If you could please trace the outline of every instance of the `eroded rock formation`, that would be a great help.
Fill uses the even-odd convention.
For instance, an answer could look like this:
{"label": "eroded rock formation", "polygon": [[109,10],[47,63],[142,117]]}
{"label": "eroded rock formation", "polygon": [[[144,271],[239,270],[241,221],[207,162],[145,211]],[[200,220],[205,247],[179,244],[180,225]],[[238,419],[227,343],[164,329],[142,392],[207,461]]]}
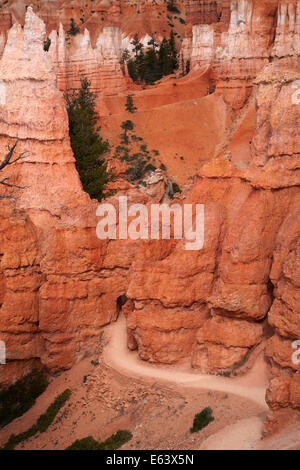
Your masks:
{"label": "eroded rock formation", "polygon": [[[211,68],[211,77],[217,88],[217,92],[222,94],[227,103],[235,109],[242,108],[252,91],[253,81],[266,64],[272,60],[282,61],[286,66],[295,65],[299,60],[299,37],[300,5],[298,1],[282,2],[275,0],[266,1],[244,0],[231,0],[230,5],[230,19],[227,14],[229,2],[223,2],[221,12],[218,16],[218,21],[209,21],[205,23],[200,15],[197,25],[192,17],[186,28],[186,37],[183,42],[181,54],[181,63],[186,64],[189,60],[192,70]],[[199,4],[204,2],[194,2]]]}
{"label": "eroded rock formation", "polygon": [[[88,29],[76,38],[78,46],[66,49],[63,26],[51,35],[51,47],[47,54],[43,49],[46,30],[44,23],[28,8],[24,30],[16,24],[10,29],[0,65],[1,94],[0,115],[0,153],[4,156],[8,144],[19,138],[18,152],[26,151],[26,157],[7,173],[18,184],[25,187],[16,200],[1,204],[0,338],[7,342],[8,364],[1,371],[1,383],[9,383],[37,365],[44,366],[51,372],[69,368],[95,347],[103,326],[115,319],[118,314],[118,299],[126,295],[127,301],[123,308],[127,320],[128,346],[144,360],[159,363],[186,361],[199,372],[238,375],[256,351],[266,345],[266,356],[271,366],[272,379],[265,397],[272,411],[267,424],[270,428],[278,413],[286,408],[300,410],[299,387],[299,364],[293,360],[293,341],[299,339],[300,312],[299,307],[299,225],[300,141],[297,130],[300,124],[299,69],[299,2],[238,0],[230,2],[190,2],[189,21],[182,56],[184,61],[191,59],[191,70],[211,70],[211,79],[231,110],[242,108],[251,93],[255,103],[256,119],[248,163],[237,165],[224,145],[217,157],[203,165],[175,202],[205,204],[205,242],[202,251],[186,251],[184,240],[122,241],[103,242],[96,238],[96,204],[82,190],[75,167],[68,136],[67,116],[61,90],[78,88],[81,71],[87,72],[96,93],[116,93],[122,90],[122,77],[111,82],[111,76],[119,77],[118,52],[122,38],[117,26],[105,27],[93,48]],[[129,200],[146,204],[163,198],[164,180],[156,175],[158,185],[141,191],[126,182],[118,194],[128,194]],[[117,205],[117,195],[109,200]]]}
{"label": "eroded rock formation", "polygon": [[126,78],[121,68],[120,62],[122,45],[122,38],[120,29],[116,27],[104,27],[103,31],[97,39],[96,48],[92,48],[89,31],[85,29],[83,34],[75,37],[73,44],[69,48],[66,44],[65,32],[61,24],[58,33],[54,30],[50,35],[51,43],[49,54],[53,62],[57,77],[57,85],[60,90],[65,91],[78,90],[81,85],[81,79],[87,77],[91,84],[91,88],[95,93],[105,95],[113,95],[126,91]]}
{"label": "eroded rock formation", "polygon": [[98,340],[101,327],[115,318],[117,298],[126,291],[125,266],[96,238],[96,201],[92,202],[82,189],[75,167],[68,134],[68,121],[63,97],[56,87],[56,77],[47,53],[43,49],[46,25],[28,8],[24,31],[17,24],[10,30],[6,47],[0,65],[0,75],[5,93],[5,102],[1,103],[0,116],[1,138],[0,143],[1,155],[6,154],[8,143],[13,143],[18,138],[17,153],[26,152],[25,158],[21,160],[6,173],[13,181],[25,187],[15,201],[1,204],[1,336],[7,343],[8,362],[5,368],[1,368],[1,383],[8,383],[15,380],[38,363],[52,370],[69,368],[93,346]]}

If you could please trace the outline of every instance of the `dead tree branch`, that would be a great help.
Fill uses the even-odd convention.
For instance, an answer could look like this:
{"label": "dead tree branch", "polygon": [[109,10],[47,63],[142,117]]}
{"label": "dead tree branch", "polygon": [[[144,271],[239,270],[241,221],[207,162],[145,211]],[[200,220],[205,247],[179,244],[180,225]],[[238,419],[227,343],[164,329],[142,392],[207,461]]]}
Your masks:
{"label": "dead tree branch", "polygon": [[[16,148],[18,143],[18,139],[17,138],[13,146],[8,145],[8,152],[5,156],[3,160],[0,164],[0,171],[9,166],[26,157],[27,152],[23,152],[15,158],[13,158],[14,154]],[[7,177],[0,180],[0,184],[5,186],[7,187],[19,189],[24,189],[27,187],[23,187],[15,184],[12,184],[7,181],[11,178]],[[4,199],[5,198],[9,199],[13,199],[14,197],[15,196],[7,195],[0,195],[0,199]]]}

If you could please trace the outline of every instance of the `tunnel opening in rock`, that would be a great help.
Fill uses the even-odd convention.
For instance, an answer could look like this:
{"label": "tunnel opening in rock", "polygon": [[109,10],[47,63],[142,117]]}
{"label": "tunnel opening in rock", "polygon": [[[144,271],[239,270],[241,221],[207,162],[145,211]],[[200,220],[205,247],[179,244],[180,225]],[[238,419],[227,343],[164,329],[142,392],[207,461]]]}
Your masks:
{"label": "tunnel opening in rock", "polygon": [[117,299],[116,316],[116,320],[117,320],[122,312],[122,308],[127,301],[128,300],[126,295],[124,294],[120,296]]}

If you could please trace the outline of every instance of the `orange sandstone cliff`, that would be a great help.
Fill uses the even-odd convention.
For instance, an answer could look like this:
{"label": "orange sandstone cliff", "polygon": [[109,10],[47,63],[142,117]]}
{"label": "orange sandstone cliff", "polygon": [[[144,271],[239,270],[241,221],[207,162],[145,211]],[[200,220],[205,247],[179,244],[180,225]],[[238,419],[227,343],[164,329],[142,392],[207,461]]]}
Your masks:
{"label": "orange sandstone cliff", "polygon": [[[271,429],[277,415],[287,409],[300,410],[300,365],[292,361],[292,342],[300,338],[300,274],[299,270],[300,194],[300,136],[299,61],[300,3],[295,1],[263,1],[249,0],[208,2],[192,0],[182,3],[186,17],[185,35],[181,48],[181,66],[190,61],[190,74],[178,80],[178,89],[167,105],[168,82],[137,93],[137,121],[141,126],[147,115],[163,115],[166,121],[178,108],[192,117],[183,124],[194,127],[193,110],[218,108],[222,130],[209,158],[193,172],[178,202],[205,204],[205,245],[199,252],[186,251],[182,240],[101,242],[96,236],[96,204],[82,191],[69,141],[67,115],[61,90],[78,89],[80,73],[88,74],[100,102],[112,110],[112,117],[104,117],[99,104],[99,113],[107,127],[119,118],[118,104],[123,107],[129,81],[120,68],[119,57],[126,38],[135,33],[125,20],[133,8],[132,2],[95,2],[95,13],[90,12],[83,30],[69,47],[65,42],[66,18],[79,12],[77,2],[43,2],[45,9],[53,4],[59,5],[59,14],[54,15],[55,8],[40,13],[47,25],[28,7],[24,29],[15,22],[22,21],[21,2],[9,2],[10,12],[1,15],[3,51],[0,66],[2,100],[0,106],[0,152],[5,155],[7,144],[19,139],[17,150],[27,155],[9,170],[15,182],[24,187],[16,200],[1,202],[0,338],[7,343],[8,364],[0,370],[3,385],[12,382],[36,366],[47,368],[51,373],[69,368],[94,349],[103,326],[117,318],[121,296],[128,298],[123,310],[127,320],[128,348],[137,350],[141,359],[157,363],[175,363],[186,361],[198,372],[234,375],[244,372],[255,356],[264,348],[272,377],[265,397],[271,411],[265,430]],[[109,201],[115,204],[118,195],[126,193],[131,201],[147,203],[164,197],[160,185],[153,191],[141,191],[128,184]],[[209,97],[202,89],[194,102],[188,93],[203,80],[211,88]],[[102,15],[104,26],[98,29],[92,15]],[[146,1],[137,16],[153,11]],[[51,39],[50,49],[45,53],[43,46],[47,33]],[[104,14],[110,7],[114,13],[111,25]],[[153,33],[150,19],[144,30],[145,35]],[[165,6],[156,1],[153,16]],[[106,102],[102,96],[115,95]],[[159,98],[160,90],[165,90],[164,98]],[[176,164],[171,168],[176,177]]]}

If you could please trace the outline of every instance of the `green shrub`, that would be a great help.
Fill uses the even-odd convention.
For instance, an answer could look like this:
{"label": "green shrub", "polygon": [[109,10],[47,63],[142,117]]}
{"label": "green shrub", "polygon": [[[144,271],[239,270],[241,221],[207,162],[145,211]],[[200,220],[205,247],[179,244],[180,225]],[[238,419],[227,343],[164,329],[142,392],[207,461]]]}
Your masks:
{"label": "green shrub", "polygon": [[14,450],[15,446],[24,441],[32,437],[39,432],[41,433],[45,432],[52,423],[56,416],[59,411],[70,397],[71,393],[70,389],[66,389],[63,393],[58,396],[55,400],[48,408],[46,412],[40,416],[36,423],[30,428],[26,431],[17,435],[12,434],[7,442],[1,450]]}
{"label": "green shrub", "polygon": [[98,450],[99,443],[90,436],[79,440],[74,441],[74,442],[72,445],[65,449],[66,450]]}
{"label": "green shrub", "polygon": [[152,164],[151,163],[149,164],[145,167],[145,172],[152,172],[156,170],[156,167]]}
{"label": "green shrub", "polygon": [[67,388],[63,393],[58,396],[55,400],[49,407],[46,412],[42,415],[40,417],[37,422],[39,432],[43,433],[47,430],[50,425],[51,425],[60,409],[62,408],[71,395],[71,391]]}
{"label": "green shrub", "polygon": [[115,450],[119,448],[127,442],[132,439],[132,434],[130,431],[126,430],[119,430],[114,434],[107,439],[102,443],[99,444],[99,449],[102,450]]}
{"label": "green shrub", "polygon": [[212,415],[213,410],[209,407],[205,407],[200,413],[195,415],[192,428],[190,428],[190,432],[193,433],[197,432],[207,426],[210,422],[214,421],[214,417]]}
{"label": "green shrub", "polygon": [[190,70],[190,60],[187,60],[186,64],[186,68],[185,73],[186,75],[189,74]]}
{"label": "green shrub", "polygon": [[14,384],[0,392],[0,428],[5,426],[16,418],[21,416],[33,406],[36,400],[46,389],[48,385],[48,382],[42,372],[35,370],[18,381]]}
{"label": "green shrub", "polygon": [[1,450],[14,450],[15,446],[16,446],[20,443],[32,437],[38,432],[38,428],[36,424],[30,428],[26,431],[17,435],[12,434],[9,439],[8,441]]}
{"label": "green shrub", "polygon": [[76,440],[73,444],[66,448],[66,450],[114,450],[118,449],[127,442],[132,439],[132,432],[125,430],[119,430],[103,442],[97,442],[94,438],[90,436],[79,440]]}
{"label": "green shrub", "polygon": [[175,0],[169,0],[167,4],[167,10],[174,13],[180,13],[180,11],[178,9],[175,4]]}
{"label": "green shrub", "polygon": [[121,61],[124,67],[126,61],[129,75],[134,82],[142,84],[152,85],[164,76],[171,74],[178,68],[177,51],[174,32],[171,31],[169,39],[164,38],[159,46],[153,39],[149,41],[147,49],[144,52],[144,45],[140,43],[137,33],[134,37],[131,43],[133,47],[133,56],[124,51]]}
{"label": "green shrub", "polygon": [[127,98],[125,106],[126,111],[130,113],[136,113],[134,112],[138,110],[137,109],[134,105],[134,104],[133,100],[132,95],[128,95]]}
{"label": "green shrub", "polygon": [[[122,134],[120,134],[120,144],[115,147],[113,158],[118,158],[121,162],[125,162],[128,164],[125,172],[127,180],[132,183],[140,182],[146,174],[147,172],[156,170],[154,156],[160,153],[157,150],[149,151],[147,146],[142,139],[134,134],[135,125],[131,120],[127,120],[121,123]],[[131,148],[130,144],[134,142],[141,142],[140,151],[135,153],[131,153]]]}
{"label": "green shrub", "polygon": [[43,45],[44,51],[48,52],[51,44],[51,40],[48,36],[47,38],[44,42],[44,47]]}
{"label": "green shrub", "polygon": [[73,18],[71,18],[70,23],[70,28],[67,32],[67,35],[71,36],[75,36],[80,32],[80,28],[78,26],[77,27]]}

